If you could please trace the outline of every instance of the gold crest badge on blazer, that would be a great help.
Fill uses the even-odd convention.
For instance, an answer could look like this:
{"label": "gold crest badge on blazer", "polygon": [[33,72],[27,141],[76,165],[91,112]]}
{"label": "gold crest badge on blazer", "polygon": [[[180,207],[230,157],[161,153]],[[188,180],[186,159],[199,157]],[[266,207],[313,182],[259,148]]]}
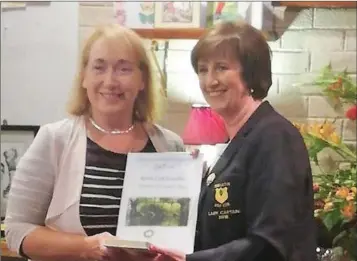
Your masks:
{"label": "gold crest badge on blazer", "polygon": [[228,187],[220,187],[215,189],[215,199],[218,203],[223,204],[226,200],[227,202],[228,196]]}

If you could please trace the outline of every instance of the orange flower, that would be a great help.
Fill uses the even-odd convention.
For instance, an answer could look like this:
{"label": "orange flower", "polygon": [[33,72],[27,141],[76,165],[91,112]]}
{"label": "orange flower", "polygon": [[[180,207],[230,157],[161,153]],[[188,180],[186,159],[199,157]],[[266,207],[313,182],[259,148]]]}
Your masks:
{"label": "orange flower", "polygon": [[343,80],[342,77],[338,77],[337,84],[341,86],[339,87],[341,87],[343,81],[341,80]]}
{"label": "orange flower", "polygon": [[348,219],[352,219],[355,214],[355,208],[354,203],[350,201],[341,211],[341,213],[344,217]]}
{"label": "orange flower", "polygon": [[350,192],[346,198],[347,201],[352,201],[354,199],[355,195],[353,192]]}
{"label": "orange flower", "polygon": [[327,211],[332,209],[333,207],[333,203],[331,202],[327,202],[324,206],[324,210]]}
{"label": "orange flower", "polygon": [[339,136],[338,136],[336,132],[335,132],[331,134],[328,140],[333,143],[336,144],[340,144],[341,140]]}
{"label": "orange flower", "polygon": [[329,86],[328,89],[331,90],[336,90],[341,88],[342,86],[342,78],[340,77],[338,77],[337,81]]}
{"label": "orange flower", "polygon": [[349,194],[349,189],[345,187],[343,187],[339,188],[336,192],[336,196],[340,198],[345,199]]}
{"label": "orange flower", "polygon": [[322,132],[322,136],[323,136],[325,140],[333,143],[338,144],[340,143],[340,138],[338,134],[336,133],[335,128],[332,124],[333,123],[327,123],[327,122],[323,124],[321,132]]}
{"label": "orange flower", "polygon": [[322,138],[321,131],[321,125],[320,125],[316,123],[312,124],[309,127],[309,132],[313,135],[319,138]]}
{"label": "orange flower", "polygon": [[[326,122],[320,123],[313,123],[309,125],[304,124],[300,123],[294,123],[294,125],[299,131],[303,136],[307,134],[309,134],[320,139],[322,139],[328,142],[335,144],[339,144],[341,143],[341,139],[337,133],[335,132],[335,128],[333,124],[333,123],[325,121]],[[310,145],[310,144],[306,141],[306,145],[309,149]]]}
{"label": "orange flower", "polygon": [[334,125],[330,122],[325,121],[324,123],[320,124],[316,123],[312,124],[309,126],[309,133],[316,137],[335,144],[339,144],[341,141],[340,137],[339,136],[335,131],[335,129]]}

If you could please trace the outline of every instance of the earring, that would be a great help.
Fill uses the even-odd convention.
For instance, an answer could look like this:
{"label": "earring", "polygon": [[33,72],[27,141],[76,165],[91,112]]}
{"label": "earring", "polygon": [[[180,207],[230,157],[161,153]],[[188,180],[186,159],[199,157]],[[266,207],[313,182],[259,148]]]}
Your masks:
{"label": "earring", "polygon": [[254,89],[250,89],[250,93],[253,94],[254,93]]}

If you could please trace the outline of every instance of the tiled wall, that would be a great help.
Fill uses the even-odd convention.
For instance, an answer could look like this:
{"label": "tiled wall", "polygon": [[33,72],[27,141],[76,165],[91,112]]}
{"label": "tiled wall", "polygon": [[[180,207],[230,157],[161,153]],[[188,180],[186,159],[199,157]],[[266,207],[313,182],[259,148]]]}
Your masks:
{"label": "tiled wall", "polygon": [[[352,143],[356,142],[356,127],[349,121],[343,118],[342,112],[335,112],[327,101],[315,87],[309,86],[309,81],[314,78],[321,68],[330,62],[335,69],[341,70],[347,67],[348,71],[355,77],[356,71],[356,9],[317,9],[285,10],[281,9],[281,14],[284,18],[282,22],[277,23],[278,29],[284,32],[278,40],[269,43],[273,52],[273,59],[272,64],[274,81],[268,98],[282,114],[293,120],[297,119],[304,120],[320,120],[338,117],[336,121],[337,130],[342,134],[344,139]],[[170,102],[162,124],[178,133],[182,133],[188,114],[188,110],[191,103],[204,102],[198,87],[198,82],[189,62],[190,51],[197,40],[170,40],[167,68],[168,72],[168,97]],[[91,3],[82,3],[80,7],[80,43],[86,38],[96,24],[114,22],[112,6],[110,2],[93,2]],[[162,57],[161,50],[157,57]]]}

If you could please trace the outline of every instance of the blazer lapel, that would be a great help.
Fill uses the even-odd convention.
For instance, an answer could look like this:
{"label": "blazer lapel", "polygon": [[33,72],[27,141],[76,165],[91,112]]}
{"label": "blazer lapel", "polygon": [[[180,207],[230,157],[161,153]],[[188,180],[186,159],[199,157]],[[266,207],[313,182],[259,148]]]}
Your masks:
{"label": "blazer lapel", "polygon": [[211,168],[207,170],[205,177],[203,180],[200,197],[200,202],[203,199],[206,193],[208,188],[210,187],[213,182],[207,183],[207,179],[212,175],[214,175],[216,180],[219,177],[224,170],[229,164],[233,157],[238,151],[244,139],[244,136],[240,134],[237,134],[228,145],[224,151],[213,166],[211,166]]}
{"label": "blazer lapel", "polygon": [[257,122],[273,111],[273,109],[268,101],[264,101],[252,115],[235,136],[231,141],[221,156],[217,161],[215,165],[207,172],[203,181],[200,198],[200,202],[202,201],[205,195],[210,184],[207,184],[207,178],[211,175],[215,175],[215,179],[221,175],[224,170],[229,164],[232,159],[238,152],[244,142],[245,138]]}

